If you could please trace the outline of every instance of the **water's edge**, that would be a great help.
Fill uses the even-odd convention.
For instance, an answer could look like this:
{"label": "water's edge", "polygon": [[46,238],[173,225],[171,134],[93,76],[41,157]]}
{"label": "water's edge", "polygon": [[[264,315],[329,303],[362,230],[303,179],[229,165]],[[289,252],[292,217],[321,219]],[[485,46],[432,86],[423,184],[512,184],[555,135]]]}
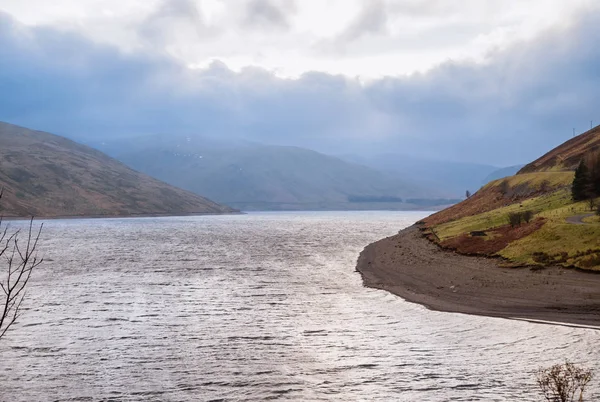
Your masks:
{"label": "water's edge", "polygon": [[[361,274],[364,286],[388,291],[409,302],[420,304],[431,310],[521,320],[544,324],[558,324],[600,330],[600,305],[597,295],[600,288],[600,276],[589,273],[558,268],[550,268],[533,273],[530,269],[502,268],[492,259],[461,255],[441,249],[422,236],[417,226],[411,226],[390,237],[372,243],[365,247],[358,257],[356,270]],[[581,287],[576,292],[573,287]]]}

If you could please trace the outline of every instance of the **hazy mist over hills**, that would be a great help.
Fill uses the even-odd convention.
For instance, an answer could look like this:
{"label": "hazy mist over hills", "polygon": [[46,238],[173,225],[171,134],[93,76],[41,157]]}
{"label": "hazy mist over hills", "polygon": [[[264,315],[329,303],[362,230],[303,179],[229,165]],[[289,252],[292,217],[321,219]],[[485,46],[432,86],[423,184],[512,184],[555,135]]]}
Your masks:
{"label": "hazy mist over hills", "polygon": [[197,137],[153,136],[132,140],[106,142],[97,146],[136,169],[172,184],[208,197],[222,203],[246,210],[301,209],[412,209],[419,208],[412,199],[442,199],[438,202],[426,202],[427,207],[447,204],[452,193],[435,187],[420,185],[417,178],[407,179],[400,175],[387,173],[359,164],[347,162],[335,157],[298,147],[264,145],[240,141],[228,143]]}
{"label": "hazy mist over hills", "polygon": [[456,197],[463,197],[466,190],[473,192],[479,189],[489,174],[498,171],[498,167],[487,165],[417,158],[407,155],[387,153],[370,156],[347,155],[342,158],[366,165],[395,176],[417,181],[425,186],[443,191]]}

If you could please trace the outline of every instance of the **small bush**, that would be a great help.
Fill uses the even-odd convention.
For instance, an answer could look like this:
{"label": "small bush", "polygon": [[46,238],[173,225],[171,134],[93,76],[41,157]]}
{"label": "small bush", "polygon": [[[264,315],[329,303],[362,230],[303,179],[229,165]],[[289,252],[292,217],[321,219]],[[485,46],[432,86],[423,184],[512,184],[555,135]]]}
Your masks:
{"label": "small bush", "polygon": [[512,227],[519,226],[522,222],[529,223],[532,219],[534,215],[532,211],[528,210],[521,212],[512,212],[508,214],[508,219],[509,223]]}
{"label": "small bush", "polygon": [[520,225],[522,220],[522,214],[519,212],[512,212],[508,214],[508,218],[509,224],[513,227]]}
{"label": "small bush", "polygon": [[585,388],[592,378],[593,374],[591,370],[576,366],[576,365],[567,361],[565,364],[558,364],[546,369],[539,369],[536,377],[538,385],[547,401],[566,402],[583,401],[583,396]]}

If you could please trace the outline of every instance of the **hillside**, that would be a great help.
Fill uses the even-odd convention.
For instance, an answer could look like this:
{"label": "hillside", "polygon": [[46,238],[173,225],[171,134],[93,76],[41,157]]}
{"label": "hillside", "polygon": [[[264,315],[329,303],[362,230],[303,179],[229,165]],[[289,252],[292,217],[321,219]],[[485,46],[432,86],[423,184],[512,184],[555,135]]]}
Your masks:
{"label": "hillside", "polygon": [[[215,200],[244,210],[377,209],[414,209],[455,202],[439,191],[425,188],[408,180],[399,179],[371,168],[298,147],[271,146],[252,143],[228,143],[196,137],[171,137],[155,136],[114,144],[104,144],[104,149],[120,160],[132,167],[172,184],[209,197]],[[432,198],[443,198],[433,203]]]}
{"label": "hillside", "polygon": [[590,130],[567,141],[561,145],[553,149],[541,157],[522,168],[518,173],[527,173],[549,171],[554,171],[575,170],[585,153],[592,152],[600,149],[600,125]]}
{"label": "hillside", "polygon": [[[465,254],[504,257],[507,265],[549,265],[556,264],[600,271],[600,222],[591,209],[589,201],[574,202],[570,194],[575,168],[586,155],[600,147],[600,130],[596,128],[562,144],[520,170],[516,175],[490,182],[467,200],[427,217],[422,223],[422,229],[430,239],[443,247]],[[520,216],[531,215],[525,220],[508,224],[511,214],[515,220]]]}
{"label": "hillside", "polygon": [[44,217],[67,216],[123,216],[147,214],[186,214],[223,213],[234,212],[231,208],[217,204],[205,198],[167,184],[131,169],[101,152],[59,136],[0,122],[0,187],[5,188],[0,211],[5,216],[39,216]]}

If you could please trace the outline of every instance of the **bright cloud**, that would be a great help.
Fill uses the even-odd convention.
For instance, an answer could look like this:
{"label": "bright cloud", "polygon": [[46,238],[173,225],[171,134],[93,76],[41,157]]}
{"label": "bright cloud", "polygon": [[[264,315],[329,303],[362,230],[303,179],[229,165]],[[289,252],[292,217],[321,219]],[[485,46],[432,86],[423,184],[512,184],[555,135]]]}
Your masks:
{"label": "bright cloud", "polygon": [[483,61],[489,52],[535,36],[547,29],[566,24],[578,13],[593,6],[592,0],[528,0],[467,0],[458,2],[441,0],[113,0],[0,0],[0,9],[27,25],[44,25],[84,35],[99,43],[109,44],[126,51],[140,51],[168,54],[190,67],[206,66],[213,60],[220,60],[236,71],[248,66],[259,66],[284,77],[298,76],[307,71],[319,71],[367,79],[425,71],[449,60],[468,60]]}

